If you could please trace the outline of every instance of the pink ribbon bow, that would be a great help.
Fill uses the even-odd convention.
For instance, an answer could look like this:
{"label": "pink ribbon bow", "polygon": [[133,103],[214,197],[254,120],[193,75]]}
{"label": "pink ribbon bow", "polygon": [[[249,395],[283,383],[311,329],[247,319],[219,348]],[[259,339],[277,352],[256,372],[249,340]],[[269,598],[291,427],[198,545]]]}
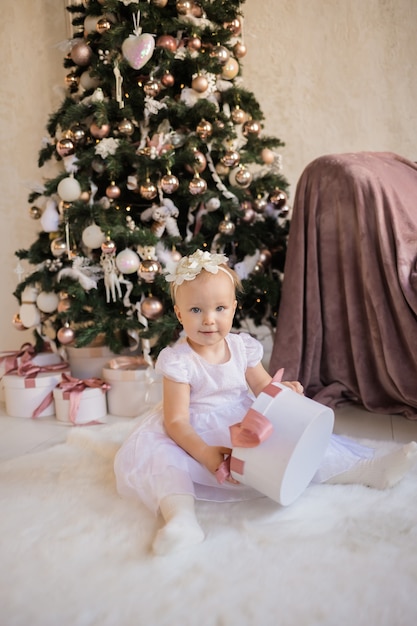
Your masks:
{"label": "pink ribbon bow", "polygon": [[[230,426],[230,430],[232,447],[255,447],[267,439],[273,433],[273,425],[265,416],[252,408],[250,408],[241,422]],[[224,460],[216,471],[215,475],[218,483],[222,484],[230,476],[232,471],[243,474],[242,462],[229,455]],[[268,395],[274,396],[282,390],[271,383],[281,382],[284,371],[282,367],[274,376],[271,381],[262,391]]]}
{"label": "pink ribbon bow", "polygon": [[[62,390],[64,399],[69,399],[69,416],[71,423],[76,424],[76,419],[81,399],[81,395],[84,390],[88,388],[99,388],[105,393],[111,386],[99,378],[79,379],[75,378],[65,373],[63,373],[61,382],[56,387]],[[84,425],[101,423],[96,420],[92,420]]]}
{"label": "pink ribbon bow", "polygon": [[35,354],[35,349],[33,345],[29,343],[24,343],[19,350],[15,351],[9,351],[0,353],[0,364],[4,363],[4,371],[3,375],[6,375],[17,369],[19,360],[23,355],[27,354],[32,358]]}

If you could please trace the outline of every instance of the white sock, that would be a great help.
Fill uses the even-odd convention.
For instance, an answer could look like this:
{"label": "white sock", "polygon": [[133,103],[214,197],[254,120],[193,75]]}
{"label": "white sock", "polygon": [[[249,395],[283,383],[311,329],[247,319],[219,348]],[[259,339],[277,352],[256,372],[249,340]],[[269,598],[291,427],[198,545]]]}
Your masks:
{"label": "white sock", "polygon": [[152,544],[153,552],[158,555],[165,555],[191,546],[200,543],[204,540],[204,534],[196,518],[194,497],[190,495],[172,495],[164,498],[160,503],[160,508],[165,524],[157,533]]}
{"label": "white sock", "polygon": [[417,443],[414,441],[382,456],[375,456],[371,459],[364,460],[360,461],[350,469],[327,480],[325,482],[329,484],[359,484],[378,489],[385,489],[391,487],[401,480],[404,476],[417,462]]}

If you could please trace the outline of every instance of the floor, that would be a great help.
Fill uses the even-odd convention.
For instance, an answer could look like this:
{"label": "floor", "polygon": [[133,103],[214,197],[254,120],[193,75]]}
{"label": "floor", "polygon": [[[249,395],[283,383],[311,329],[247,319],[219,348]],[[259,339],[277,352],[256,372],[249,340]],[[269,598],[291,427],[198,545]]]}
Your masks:
{"label": "floor", "polygon": [[[4,405],[0,403],[0,461],[39,451],[51,446],[65,442],[70,426],[57,420],[53,417],[37,419],[20,418],[7,416]],[[335,423],[334,432],[358,438],[392,441],[404,443],[417,439],[417,421],[408,420],[400,416],[394,416],[371,413],[354,405],[335,410]],[[107,424],[125,419],[107,416]],[[100,428],[99,424],[94,426],[83,426],[83,428]]]}

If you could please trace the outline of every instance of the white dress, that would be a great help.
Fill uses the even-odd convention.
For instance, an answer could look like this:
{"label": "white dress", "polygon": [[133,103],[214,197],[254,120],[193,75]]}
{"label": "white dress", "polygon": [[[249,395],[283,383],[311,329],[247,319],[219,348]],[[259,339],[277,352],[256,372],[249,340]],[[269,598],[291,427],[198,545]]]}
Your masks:
{"label": "white dress", "polygon": [[[212,474],[175,443],[166,433],[163,423],[162,405],[158,405],[141,423],[120,448],[115,459],[115,470],[118,491],[122,496],[139,498],[148,508],[156,513],[161,499],[171,494],[190,494],[201,500],[232,501],[263,497],[260,493],[242,484],[238,485],[227,482],[220,485]],[[180,340],[172,347],[168,347],[161,351],[156,364],[156,370],[169,379],[190,385],[190,423],[203,440],[210,445],[231,447],[229,426],[241,421],[254,400],[254,396],[248,388],[245,377],[246,369],[257,365],[262,360],[263,348],[259,342],[246,333],[231,334],[226,337],[231,356],[228,362],[221,364],[210,364],[192,350],[185,338]],[[372,454],[371,450],[332,434],[331,443],[314,481],[321,482],[349,468],[359,460]]]}

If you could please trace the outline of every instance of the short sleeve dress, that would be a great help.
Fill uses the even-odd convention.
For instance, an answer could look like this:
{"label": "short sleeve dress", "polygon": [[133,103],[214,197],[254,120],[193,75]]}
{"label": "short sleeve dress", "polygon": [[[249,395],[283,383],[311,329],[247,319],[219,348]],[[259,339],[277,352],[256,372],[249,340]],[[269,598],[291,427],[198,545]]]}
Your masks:
{"label": "short sleeve dress", "polygon": [[[230,333],[226,338],[230,354],[229,360],[222,364],[210,364],[192,350],[185,338],[179,340],[176,344],[161,351],[156,364],[156,370],[169,379],[190,385],[190,422],[202,439],[210,445],[231,446],[229,426],[242,420],[254,400],[245,378],[247,368],[254,367],[261,361],[263,354],[262,345],[247,333]],[[171,494],[192,494],[198,499],[220,501],[232,501],[260,497],[260,493],[249,487],[226,482],[220,485],[212,474],[174,442],[166,433],[163,423],[162,407],[160,406],[145,418],[118,451],[115,461],[115,470],[119,494],[128,497],[138,497],[152,511],[157,512],[161,499]]]}

